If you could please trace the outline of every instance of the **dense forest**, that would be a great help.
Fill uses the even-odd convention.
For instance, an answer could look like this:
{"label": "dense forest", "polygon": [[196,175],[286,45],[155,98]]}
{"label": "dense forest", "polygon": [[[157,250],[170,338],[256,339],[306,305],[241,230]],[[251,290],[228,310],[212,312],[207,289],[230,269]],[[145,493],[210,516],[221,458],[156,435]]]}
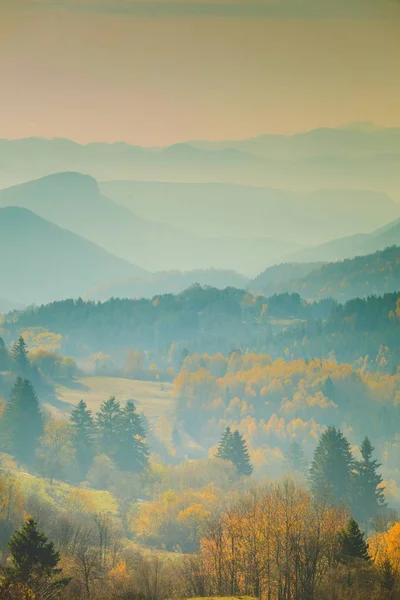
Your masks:
{"label": "dense forest", "polygon": [[121,365],[128,350],[141,351],[146,357],[149,365],[155,361],[160,369],[179,368],[185,352],[215,354],[220,352],[225,355],[237,350],[268,354],[271,358],[304,359],[335,357],[338,361],[353,364],[361,358],[367,358],[370,368],[374,368],[383,351],[388,362],[387,369],[396,371],[399,353],[400,294],[396,292],[379,297],[371,296],[364,299],[353,299],[342,305],[330,299],[313,302],[304,301],[300,295],[287,293],[266,298],[233,288],[223,290],[195,285],[178,295],[168,294],[140,300],[114,299],[102,303],[68,300],[12,312],[1,319],[0,332],[7,343],[21,335],[33,337],[52,334],[59,337],[59,347],[63,354],[79,359],[102,353]]}

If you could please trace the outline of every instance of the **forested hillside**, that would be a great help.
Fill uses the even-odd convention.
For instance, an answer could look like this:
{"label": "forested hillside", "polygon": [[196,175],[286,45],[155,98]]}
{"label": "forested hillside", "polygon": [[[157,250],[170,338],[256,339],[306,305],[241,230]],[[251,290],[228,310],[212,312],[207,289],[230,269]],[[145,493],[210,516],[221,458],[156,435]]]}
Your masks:
{"label": "forested hillside", "polygon": [[366,256],[359,256],[339,262],[321,263],[289,263],[271,267],[250,282],[249,289],[268,295],[275,293],[298,293],[307,300],[320,300],[326,298],[333,298],[341,302],[358,297],[362,298],[374,295],[382,295],[389,292],[396,292],[400,287],[400,247],[393,246]]}

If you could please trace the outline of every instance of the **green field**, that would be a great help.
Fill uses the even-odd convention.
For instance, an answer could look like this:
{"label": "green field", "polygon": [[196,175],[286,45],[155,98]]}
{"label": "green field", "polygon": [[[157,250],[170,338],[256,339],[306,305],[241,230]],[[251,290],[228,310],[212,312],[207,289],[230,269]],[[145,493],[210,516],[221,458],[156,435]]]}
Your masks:
{"label": "green field", "polygon": [[56,387],[55,397],[45,404],[46,408],[59,416],[67,415],[71,410],[81,399],[86,402],[90,410],[97,412],[104,401],[113,396],[123,404],[130,399],[134,400],[139,413],[144,414],[152,424],[161,437],[165,438],[164,431],[166,422],[170,425],[173,421],[175,403],[171,395],[172,385],[168,383],[153,382],[119,378],[95,376],[96,377],[84,377],[74,381],[71,387],[61,386]]}

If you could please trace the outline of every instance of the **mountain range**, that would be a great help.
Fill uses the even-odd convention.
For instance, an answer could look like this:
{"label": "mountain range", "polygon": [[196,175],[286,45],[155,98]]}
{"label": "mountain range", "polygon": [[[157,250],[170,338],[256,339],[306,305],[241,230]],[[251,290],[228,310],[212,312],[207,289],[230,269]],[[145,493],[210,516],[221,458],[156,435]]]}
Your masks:
{"label": "mountain range", "polygon": [[14,140],[0,139],[0,186],[2,187],[61,171],[75,171],[89,174],[99,180],[132,180],[235,183],[293,190],[311,191],[317,189],[367,189],[384,191],[400,202],[400,184],[398,175],[400,166],[400,130],[371,127],[359,126],[332,128],[321,128],[293,135],[264,135],[248,140],[212,142],[186,142],[163,148],[145,148],[120,142],[111,144],[103,143],[79,144],[70,140],[33,138]]}

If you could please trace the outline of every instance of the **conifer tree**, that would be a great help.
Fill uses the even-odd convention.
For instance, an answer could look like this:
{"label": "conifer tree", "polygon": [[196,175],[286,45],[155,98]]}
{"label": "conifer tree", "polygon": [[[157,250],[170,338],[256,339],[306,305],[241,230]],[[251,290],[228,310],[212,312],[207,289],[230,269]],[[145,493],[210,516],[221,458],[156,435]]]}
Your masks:
{"label": "conifer tree", "polygon": [[381,566],[380,573],[380,585],[381,589],[385,591],[390,593],[393,591],[396,584],[396,579],[395,572],[389,558],[386,558],[383,562]]}
{"label": "conifer tree", "polygon": [[5,445],[21,462],[28,463],[32,461],[35,457],[37,443],[38,439],[43,433],[43,421],[38,401],[33,387],[29,380],[18,377],[11,392],[10,399],[6,406],[3,422],[2,434],[5,438]]}
{"label": "conifer tree", "polygon": [[358,523],[351,517],[347,525],[339,534],[340,552],[340,560],[343,562],[347,562],[353,559],[358,559],[369,560],[368,545],[365,540],[364,535],[360,530]]}
{"label": "conifer tree", "polygon": [[17,371],[21,376],[25,376],[28,374],[30,365],[28,355],[27,346],[23,337],[21,335],[18,340],[12,349],[12,358]]}
{"label": "conifer tree", "polygon": [[217,449],[215,457],[222,460],[231,460],[231,449],[230,445],[232,434],[230,427],[226,427]]}
{"label": "conifer tree", "polygon": [[231,450],[231,457],[230,459],[236,467],[239,474],[249,476],[253,473],[253,468],[251,463],[247,445],[242,435],[237,430],[233,432],[232,437],[229,443]]}
{"label": "conifer tree", "polygon": [[328,427],[321,436],[314,454],[310,469],[310,481],[313,492],[320,497],[328,497],[335,503],[345,502],[350,503],[353,489],[354,469],[354,460],[351,452],[349,443],[342,433],[334,427]]}
{"label": "conifer tree", "polygon": [[99,440],[101,452],[105,453],[110,456],[114,455],[118,447],[120,441],[122,420],[122,411],[119,403],[113,395],[101,405],[99,413],[97,413],[97,424],[100,436]]}
{"label": "conifer tree", "polygon": [[383,480],[378,471],[381,464],[376,460],[372,458],[374,448],[367,436],[363,442],[360,448],[362,459],[356,462],[356,493],[353,510],[357,515],[360,521],[364,523],[378,514],[381,509],[387,506],[385,500],[384,491],[379,487]]}
{"label": "conifer tree", "polygon": [[297,471],[301,473],[305,473],[307,469],[307,461],[305,457],[303,448],[299,442],[295,440],[290,445],[288,453],[286,459],[286,461],[290,470]]}
{"label": "conifer tree", "polygon": [[60,560],[60,555],[55,549],[53,543],[48,541],[47,537],[43,533],[38,530],[36,522],[30,517],[21,529],[16,531],[11,538],[9,542],[9,549],[12,561],[12,566],[8,571],[7,575],[17,581],[26,583],[35,580],[40,580],[44,578],[51,578],[61,571],[57,567]]}
{"label": "conifer tree", "polygon": [[216,458],[231,461],[236,467],[238,474],[250,476],[253,471],[246,443],[242,435],[236,430],[232,432],[230,428],[227,426],[219,444],[216,454]]}
{"label": "conifer tree", "polygon": [[94,455],[94,438],[95,428],[93,414],[87,407],[86,403],[81,399],[76,407],[71,413],[70,419],[72,424],[74,435],[74,443],[76,451],[76,458],[79,468],[79,472],[85,476],[92,463]]}
{"label": "conifer tree", "polygon": [[135,405],[133,401],[129,400],[122,411],[120,437],[115,458],[120,469],[126,471],[139,472],[145,469],[148,464],[149,453],[145,438],[145,431],[141,422],[140,416],[137,414]]}

